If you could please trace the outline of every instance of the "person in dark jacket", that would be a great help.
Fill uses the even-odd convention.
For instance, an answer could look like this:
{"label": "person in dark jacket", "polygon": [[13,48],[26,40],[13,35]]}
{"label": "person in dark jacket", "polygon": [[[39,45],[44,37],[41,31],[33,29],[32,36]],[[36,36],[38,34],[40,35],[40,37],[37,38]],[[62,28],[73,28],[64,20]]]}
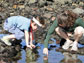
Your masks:
{"label": "person in dark jacket", "polygon": [[[50,38],[51,34],[53,34],[54,31],[62,38],[66,40],[66,41],[62,47],[64,50],[70,49],[69,48],[72,43],[71,51],[77,51],[78,49],[78,42],[83,35],[84,33],[84,23],[83,19],[77,16],[77,14],[76,14],[70,10],[66,10],[68,11],[65,11],[62,13],[58,15],[57,16],[56,20],[55,20],[48,31],[48,32],[44,41],[44,46],[43,53],[48,55],[48,42]],[[74,37],[74,41],[71,40],[69,36],[73,36]]]}

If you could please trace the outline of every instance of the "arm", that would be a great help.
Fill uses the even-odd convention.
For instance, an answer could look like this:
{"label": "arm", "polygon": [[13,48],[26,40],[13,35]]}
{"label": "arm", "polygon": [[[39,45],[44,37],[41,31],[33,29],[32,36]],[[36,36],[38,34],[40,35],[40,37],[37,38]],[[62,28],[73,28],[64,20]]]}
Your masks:
{"label": "arm", "polygon": [[32,34],[33,33],[29,32],[30,36],[30,44],[32,44]]}
{"label": "arm", "polygon": [[35,45],[31,42],[33,42],[33,33],[32,32],[28,32],[30,33],[30,43],[31,47],[35,48]]}
{"label": "arm", "polygon": [[55,19],[54,23],[53,23],[48,31],[47,35],[44,41],[44,47],[43,52],[45,55],[46,53],[48,57],[48,42],[52,33],[53,33],[58,24],[56,20]]}
{"label": "arm", "polygon": [[52,33],[54,32],[56,27],[57,27],[57,23],[58,24],[56,20],[55,19],[54,23],[53,23],[48,31],[47,35],[44,41],[44,47],[47,48],[48,48],[48,42]]}
{"label": "arm", "polygon": [[25,36],[26,46],[30,48],[32,47],[29,45],[29,32],[25,30]]}

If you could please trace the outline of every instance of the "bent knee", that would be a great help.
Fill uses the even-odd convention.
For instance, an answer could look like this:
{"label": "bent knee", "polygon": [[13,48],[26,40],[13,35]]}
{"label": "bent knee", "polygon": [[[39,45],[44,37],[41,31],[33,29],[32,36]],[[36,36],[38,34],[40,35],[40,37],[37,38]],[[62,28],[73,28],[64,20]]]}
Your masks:
{"label": "bent knee", "polygon": [[58,27],[54,29],[56,30],[54,31],[59,32],[60,27]]}
{"label": "bent knee", "polygon": [[84,33],[84,28],[80,26],[79,26],[75,28],[74,33],[79,34],[80,34]]}

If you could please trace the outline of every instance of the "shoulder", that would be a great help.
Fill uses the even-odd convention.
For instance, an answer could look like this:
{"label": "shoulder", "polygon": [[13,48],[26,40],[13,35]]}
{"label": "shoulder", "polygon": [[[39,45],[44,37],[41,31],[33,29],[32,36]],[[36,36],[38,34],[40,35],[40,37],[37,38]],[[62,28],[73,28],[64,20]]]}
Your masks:
{"label": "shoulder", "polygon": [[55,18],[54,23],[57,23],[58,25],[58,20],[56,19]]}
{"label": "shoulder", "polygon": [[82,25],[83,27],[84,22],[82,18],[78,18],[75,22],[76,25],[80,25],[81,26]]}
{"label": "shoulder", "polygon": [[29,18],[22,16],[16,16],[17,18],[24,19],[28,20]]}
{"label": "shoulder", "polygon": [[32,20],[28,18],[23,16],[16,16],[16,19],[24,22],[28,22]]}
{"label": "shoulder", "polygon": [[12,17],[8,17],[8,19],[16,18],[21,19],[26,19],[26,20],[30,19],[23,16],[10,16]]}
{"label": "shoulder", "polygon": [[82,20],[83,20],[83,19],[79,17],[80,18],[75,19],[79,21]]}
{"label": "shoulder", "polygon": [[76,19],[76,22],[80,22],[84,20],[83,19],[79,17],[79,18]]}

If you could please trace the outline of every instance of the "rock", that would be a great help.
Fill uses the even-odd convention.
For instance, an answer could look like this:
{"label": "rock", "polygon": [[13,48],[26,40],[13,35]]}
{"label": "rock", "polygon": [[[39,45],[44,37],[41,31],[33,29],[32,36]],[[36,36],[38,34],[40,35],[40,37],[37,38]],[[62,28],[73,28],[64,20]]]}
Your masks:
{"label": "rock", "polygon": [[74,3],[78,1],[76,0],[72,0],[73,3],[74,1]]}
{"label": "rock", "polygon": [[73,3],[72,2],[72,0],[54,0],[55,3],[65,4],[65,2]]}
{"label": "rock", "polygon": [[45,6],[46,2],[46,0],[39,0],[38,5],[41,7]]}
{"label": "rock", "polygon": [[45,9],[45,10],[49,11],[53,11],[53,8],[48,7],[44,7]]}
{"label": "rock", "polygon": [[84,13],[84,10],[80,8],[76,8],[72,10],[73,12],[79,15],[80,14]]}
{"label": "rock", "polygon": [[[16,44],[19,43],[19,42],[15,41],[18,42],[14,44],[16,45],[10,46],[8,46],[4,44],[4,43],[0,41],[0,58],[1,56],[4,57],[9,57],[10,58],[16,56],[19,51],[21,50],[21,46],[19,45]],[[14,41],[13,40],[13,42],[14,42]]]}
{"label": "rock", "polygon": [[38,1],[36,0],[29,0],[29,4],[36,3]]}
{"label": "rock", "polygon": [[45,16],[43,17],[49,18],[53,15],[49,13],[47,13],[43,15]]}
{"label": "rock", "polygon": [[74,3],[72,3],[72,6],[74,6],[78,7],[78,4]]}
{"label": "rock", "polygon": [[4,51],[2,50],[6,49],[4,47],[3,48],[1,44],[0,46],[0,53]]}
{"label": "rock", "polygon": [[82,1],[81,3],[80,1],[79,6],[83,6],[84,4]]}
{"label": "rock", "polygon": [[16,0],[15,3],[17,3],[21,5],[25,4],[25,0],[17,0],[19,1]]}
{"label": "rock", "polygon": [[16,9],[17,7],[17,5],[13,5],[13,8]]}
{"label": "rock", "polygon": [[15,14],[14,13],[10,13],[10,16],[14,16]]}
{"label": "rock", "polygon": [[17,7],[21,9],[25,8],[25,6],[23,5],[17,5]]}

